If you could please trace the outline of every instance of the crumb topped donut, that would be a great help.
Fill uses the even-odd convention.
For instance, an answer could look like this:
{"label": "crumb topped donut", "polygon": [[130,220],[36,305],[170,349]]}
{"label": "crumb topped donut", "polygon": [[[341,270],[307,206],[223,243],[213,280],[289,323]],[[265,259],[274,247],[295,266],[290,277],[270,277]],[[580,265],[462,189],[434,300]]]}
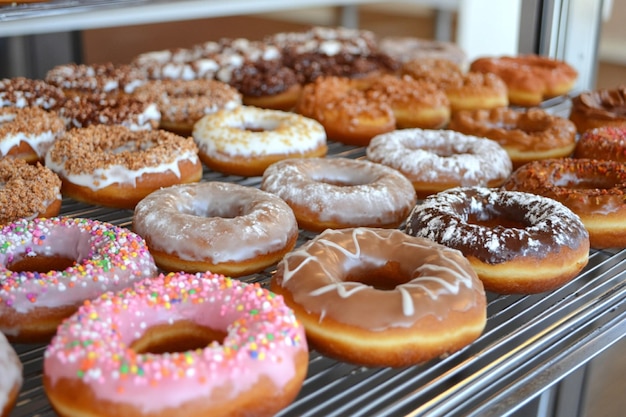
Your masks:
{"label": "crumb topped donut", "polygon": [[579,217],[562,204],[549,198],[521,192],[505,191],[479,187],[460,187],[445,191],[429,197],[421,204],[416,205],[407,221],[406,233],[430,239],[438,243],[461,251],[483,281],[486,290],[502,293],[536,293],[551,290],[562,285],[577,275],[588,262],[589,236]]}
{"label": "crumb topped donut", "polygon": [[18,220],[3,227],[0,233],[0,279],[2,283],[0,290],[0,329],[10,340],[22,343],[48,341],[62,320],[72,314],[84,300],[93,298],[107,290],[117,290],[125,287],[134,281],[156,275],[156,266],[142,238],[126,229],[102,222],[79,218],[56,217],[47,219]]}
{"label": "crumb topped donut", "polygon": [[270,417],[289,404],[297,395],[307,372],[309,355],[304,330],[282,298],[255,284],[248,284],[206,272],[194,275],[178,273],[148,279],[117,293],[110,292],[82,306],[79,311],[62,325],[44,354],[44,388],[55,410],[63,417],[83,415],[114,415],[155,417],[180,414],[190,417],[217,415],[224,416],[247,415]]}
{"label": "crumb topped donut", "polygon": [[464,50],[454,43],[420,38],[401,36],[385,36],[378,43],[380,49],[402,63],[410,61],[418,61],[431,59],[448,61],[453,63],[461,69],[465,69],[467,65],[467,55]]}
{"label": "crumb topped donut", "polygon": [[350,362],[370,366],[407,366],[452,353],[472,342],[481,334],[486,322],[486,299],[482,284],[462,254],[426,239],[410,236],[396,229],[355,228],[338,230],[327,230],[287,255],[279,264],[270,284],[272,291],[282,295],[306,329],[308,340],[312,347],[326,355]]}
{"label": "crumb topped donut", "polygon": [[584,132],[580,137],[576,145],[573,157],[582,158],[604,160],[613,160],[626,163],[626,125],[623,127],[616,127],[608,126],[591,129]]}
{"label": "crumb topped donut", "polygon": [[174,184],[194,182],[199,181],[202,175],[202,166],[197,154],[197,148],[191,137],[185,138],[166,131],[132,131],[123,126],[94,125],[86,128],[74,129],[55,142],[47,154],[45,164],[60,176],[63,182],[63,195],[91,204],[122,208],[134,208],[137,202],[154,190]]}
{"label": "crumb topped donut", "polygon": [[0,107],[15,107],[19,108],[28,107],[40,107],[46,110],[56,110],[66,99],[64,92],[60,89],[47,83],[43,80],[31,79],[23,77],[16,77],[14,78],[8,78],[0,80]]}
{"label": "crumb topped donut", "polygon": [[63,90],[66,95],[95,94],[105,94],[109,95],[114,94],[130,94],[139,86],[145,83],[147,79],[143,72],[139,69],[130,65],[122,64],[118,65],[110,63],[93,64],[89,65],[72,63],[55,66],[46,73],[44,80],[48,83]]}
{"label": "crumb topped donut", "polygon": [[601,89],[584,92],[572,98],[572,104],[569,118],[576,124],[579,133],[583,133],[590,129],[606,126],[621,127],[626,127],[626,86],[621,86],[614,89]]}

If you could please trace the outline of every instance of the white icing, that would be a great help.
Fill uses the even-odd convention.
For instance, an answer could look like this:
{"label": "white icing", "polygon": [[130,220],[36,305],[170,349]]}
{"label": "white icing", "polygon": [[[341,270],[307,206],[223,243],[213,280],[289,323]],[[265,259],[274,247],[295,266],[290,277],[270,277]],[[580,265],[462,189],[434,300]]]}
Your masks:
{"label": "white icing", "polygon": [[0,411],[3,410],[8,403],[9,398],[9,394],[16,385],[20,387],[23,381],[22,372],[22,366],[15,352],[2,332],[0,332]]}

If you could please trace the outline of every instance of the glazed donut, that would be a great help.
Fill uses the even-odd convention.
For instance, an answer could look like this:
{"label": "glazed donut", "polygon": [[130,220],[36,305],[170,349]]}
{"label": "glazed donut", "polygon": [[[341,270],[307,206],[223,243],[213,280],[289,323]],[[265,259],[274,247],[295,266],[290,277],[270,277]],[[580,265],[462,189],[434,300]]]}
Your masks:
{"label": "glazed donut", "polygon": [[0,109],[0,157],[10,156],[23,159],[30,163],[43,160],[45,154],[53,142],[65,132],[65,125],[62,119],[52,112],[46,111],[38,107],[16,108],[6,107]]}
{"label": "glazed donut", "polygon": [[23,366],[12,346],[11,346],[2,332],[0,332],[0,375],[3,375],[0,379],[0,417],[8,417],[17,400],[17,398],[23,382],[22,370]]}
{"label": "glazed donut", "polygon": [[89,65],[72,63],[55,66],[46,73],[44,80],[48,83],[62,89],[67,96],[89,94],[101,94],[114,95],[131,94],[136,88],[145,83],[147,79],[143,72],[139,69],[130,65],[122,64],[118,65],[110,63],[93,64]]}
{"label": "glazed donut", "polygon": [[579,133],[583,133],[588,130],[599,127],[607,126],[620,127],[626,127],[626,86],[621,86],[615,89],[602,89],[584,92],[572,98],[571,103],[570,118],[576,125]]}
{"label": "glazed donut", "polygon": [[231,110],[241,105],[242,101],[241,95],[233,88],[226,84],[215,80],[153,80],[137,88],[133,96],[143,102],[155,102],[161,114],[160,128],[185,136],[190,135],[196,122],[205,115],[214,113],[221,109]]}
{"label": "glazed donut", "polygon": [[525,110],[517,110],[510,108],[496,108],[489,110],[464,111],[453,114],[449,127],[451,129],[466,134],[491,139],[497,142],[507,151],[515,168],[532,161],[553,158],[565,157],[571,155],[576,145],[576,126],[567,119],[553,115],[539,108],[533,108]]}
{"label": "glazed donut", "polygon": [[480,187],[460,187],[445,191],[429,197],[421,204],[415,206],[407,221],[406,232],[411,235],[423,237],[462,252],[483,282],[486,290],[501,293],[537,293],[555,289],[575,277],[588,262],[589,246],[589,236],[578,216],[566,207],[554,200],[528,193],[498,190]]}
{"label": "glazed donut", "polygon": [[79,311],[62,325],[44,354],[44,389],[53,407],[60,416],[109,415],[155,417],[180,414],[190,417],[217,415],[224,416],[273,416],[296,397],[306,376],[309,356],[304,329],[281,298],[255,284],[248,284],[206,272],[194,275],[176,273],[145,280],[116,294],[109,292],[91,302],[86,302]]}
{"label": "glazed donut", "polygon": [[589,233],[592,248],[599,249],[617,247],[626,247],[626,225],[625,221],[626,211],[626,167],[622,162],[561,158],[532,162],[517,169],[503,185],[504,189],[528,192],[551,198],[565,205],[579,216]]}
{"label": "glazed donut", "polygon": [[55,217],[50,219],[19,220],[4,226],[0,232],[0,275],[2,279],[0,290],[0,330],[12,341],[20,343],[44,342],[49,340],[62,320],[71,315],[84,300],[93,298],[107,290],[117,290],[125,287],[136,280],[154,276],[156,272],[156,266],[143,240],[137,235],[123,228],[106,223],[80,218]]}
{"label": "glazed donut", "polygon": [[278,261],[295,246],[298,235],[297,223],[292,211],[284,202],[277,197],[254,188],[235,184],[212,181],[164,188],[154,192],[142,200],[135,209],[132,226],[136,232],[145,238],[158,266],[165,270],[194,272],[211,271],[237,277],[259,272]]}
{"label": "glazed donut", "polygon": [[446,130],[404,129],[374,137],[366,150],[366,155],[369,160],[396,169],[409,179],[416,191],[419,198],[453,187],[480,185],[492,187],[501,185],[511,173],[512,169],[511,161],[504,149],[493,141]]}
{"label": "glazed donut", "polygon": [[36,165],[27,164],[24,160],[11,158],[0,158],[0,206],[0,226],[22,218],[31,219],[37,217],[53,217],[58,215],[62,204],[61,187],[61,179],[49,169],[37,163]]}
{"label": "glazed donut", "polygon": [[265,169],[274,162],[291,157],[306,158],[323,156],[327,154],[326,136],[323,127],[316,121],[296,114],[275,110],[257,108],[249,106],[242,106],[233,110],[227,111],[222,110],[210,115],[205,116],[196,123],[193,130],[193,137],[198,146],[200,159],[211,169],[227,174],[245,176],[261,176]]}
{"label": "glazed donut", "polygon": [[468,64],[467,59],[467,55],[464,50],[454,43],[448,42],[411,37],[395,36],[386,36],[379,40],[378,44],[381,51],[386,53],[402,63],[413,61],[427,60],[431,59],[448,61],[453,63],[461,69],[466,68]]}
{"label": "glazed donut", "polygon": [[624,163],[626,162],[626,125],[623,127],[615,127],[609,126],[591,129],[586,131],[581,135],[575,147],[574,154],[574,158],[581,158],[618,161]]}
{"label": "glazed donut", "polygon": [[310,159],[291,159],[278,162],[270,166],[264,173],[260,187],[263,190],[277,195],[287,202],[294,212],[300,228],[318,232],[330,228],[334,229],[361,226],[372,226],[384,228],[396,228],[403,222],[416,201],[416,195],[409,181],[398,172],[390,168],[367,161],[342,158],[314,158]]}
{"label": "glazed donut", "polygon": [[202,165],[197,155],[197,148],[191,137],[185,138],[163,130],[134,132],[122,126],[93,125],[85,128],[71,130],[53,144],[46,156],[45,165],[61,177],[63,195],[85,203],[121,208],[132,208],[144,197],[154,190],[174,184],[196,182],[200,180],[202,175]]}
{"label": "glazed donut", "polygon": [[19,108],[28,107],[40,107],[46,110],[55,110],[66,100],[65,95],[62,90],[43,81],[21,77],[7,78],[0,80],[0,107],[15,107]]}
{"label": "glazed donut", "polygon": [[398,230],[370,228],[354,228],[339,230],[327,230],[289,254],[280,262],[270,284],[271,290],[282,296],[304,326],[309,344],[323,354],[346,361],[367,366],[408,366],[457,351],[470,343],[480,335],[486,323],[486,298],[482,285],[466,259],[458,252],[424,239],[410,236]]}
{"label": "glazed donut", "polygon": [[525,106],[538,106],[545,99],[566,94],[573,89],[578,77],[577,71],[566,62],[548,57],[530,54],[516,56],[482,57],[475,60],[470,64],[470,71],[474,71],[486,73],[494,73],[504,80],[508,89],[509,102],[514,105]]}

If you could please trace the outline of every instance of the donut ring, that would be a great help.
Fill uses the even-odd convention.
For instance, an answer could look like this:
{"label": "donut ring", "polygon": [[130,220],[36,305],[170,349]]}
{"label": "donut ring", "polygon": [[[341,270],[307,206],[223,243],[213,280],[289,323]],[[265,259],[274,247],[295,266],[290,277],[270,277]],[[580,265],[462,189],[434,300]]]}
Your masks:
{"label": "donut ring", "polygon": [[480,185],[492,187],[501,185],[511,173],[512,169],[511,161],[505,150],[493,141],[446,130],[441,131],[414,129],[404,129],[374,137],[366,149],[366,155],[369,160],[388,166],[397,170],[410,180],[419,198],[458,186],[467,186]]}
{"label": "donut ring", "polygon": [[0,80],[0,107],[15,107],[19,108],[28,107],[40,107],[46,110],[56,110],[66,99],[64,92],[60,89],[49,84],[41,80],[30,79],[23,77],[16,77],[14,78],[4,79]]}
{"label": "donut ring", "polygon": [[261,176],[266,168],[273,163],[288,158],[305,158],[325,156],[327,152],[326,135],[322,126],[314,120],[296,114],[275,110],[263,109],[247,106],[242,106],[230,111],[220,111],[203,117],[194,127],[193,136],[198,146],[200,159],[211,169],[228,174],[246,176]]}
{"label": "donut ring", "polygon": [[486,297],[481,283],[467,261],[458,251],[449,249],[425,239],[412,237],[398,230],[369,228],[357,228],[338,230],[327,230],[289,254],[280,262],[270,284],[271,290],[283,296],[305,327],[309,344],[323,354],[353,363],[369,366],[408,366],[457,351],[477,338],[484,328],[486,319]]}
{"label": "donut ring", "polygon": [[301,228],[313,231],[322,231],[328,228],[343,228],[359,226],[373,226],[387,228],[398,227],[404,220],[416,201],[416,195],[409,181],[398,172],[390,168],[367,161],[342,158],[313,158],[311,159],[293,159],[281,161],[270,166],[265,172],[260,186],[262,190],[278,195],[292,208]]}
{"label": "donut ring", "polygon": [[618,127],[606,126],[585,131],[580,137],[576,145],[574,153],[574,158],[581,158],[605,160],[615,160],[623,163],[626,162],[626,125],[623,127]]}
{"label": "donut ring", "polygon": [[588,130],[595,128],[607,126],[618,127],[626,127],[626,113],[623,111],[626,106],[626,86],[621,86],[615,89],[602,89],[584,92],[572,98],[571,103],[571,109],[569,118],[574,122],[577,127],[579,133],[583,133]]}
{"label": "donut ring", "polygon": [[123,64],[118,65],[110,63],[93,64],[89,65],[72,63],[55,66],[46,73],[44,80],[48,83],[63,90],[67,96],[86,94],[130,94],[138,87],[146,82],[146,77],[140,69],[132,66]]}
{"label": "donut ring", "polygon": [[298,235],[296,220],[290,208],[279,198],[254,188],[219,182],[204,182],[160,189],[149,195],[136,206],[133,221],[134,230],[145,238],[158,266],[169,271],[203,272],[208,270],[237,277],[258,272],[277,262],[295,246]]}
{"label": "donut ring", "polygon": [[2,283],[0,290],[0,330],[12,341],[20,343],[44,342],[49,340],[62,320],[71,315],[84,300],[94,298],[107,289],[117,290],[129,285],[132,281],[156,275],[156,266],[143,240],[137,235],[125,229],[106,223],[85,219],[61,217],[48,219],[18,220],[3,227],[0,236],[0,279]]}
{"label": "donut ring", "polygon": [[121,208],[132,208],[145,196],[157,189],[171,185],[200,181],[202,174],[202,166],[197,154],[197,148],[192,138],[184,138],[163,130],[134,132],[122,126],[93,125],[86,128],[72,130],[54,143],[46,156],[45,164],[60,176],[63,182],[62,191],[64,195],[86,203]]}
{"label": "donut ring", "polygon": [[14,407],[23,382],[22,370],[23,366],[17,354],[2,332],[0,332],[0,369],[2,377],[0,381],[0,416],[4,417],[8,417],[10,412]]}
{"label": "donut ring", "polygon": [[504,189],[529,192],[551,198],[560,202],[569,208],[580,217],[590,236],[591,247],[598,249],[617,247],[626,247],[626,228],[624,220],[626,213],[626,167],[622,162],[564,158],[532,162],[517,169],[503,185]]}
{"label": "donut ring", "polygon": [[58,215],[62,204],[61,187],[61,179],[49,169],[39,164],[31,165],[20,159],[6,158],[0,158],[0,199],[0,225],[4,225],[22,218],[31,219],[37,217],[53,217]]}
{"label": "donut ring", "polygon": [[427,238],[444,245],[461,251],[475,270],[487,290],[499,293],[539,293],[557,288],[576,276],[588,262],[589,236],[579,218],[565,206],[551,199],[527,193],[497,190],[478,187],[462,187],[448,190],[429,197],[421,204],[416,206],[407,220],[406,232],[411,235]]}

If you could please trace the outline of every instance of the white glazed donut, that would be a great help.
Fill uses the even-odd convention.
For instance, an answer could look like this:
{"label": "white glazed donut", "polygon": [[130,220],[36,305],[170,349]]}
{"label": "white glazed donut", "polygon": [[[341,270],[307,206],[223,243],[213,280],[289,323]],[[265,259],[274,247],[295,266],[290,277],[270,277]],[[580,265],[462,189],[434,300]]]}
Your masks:
{"label": "white glazed donut", "polygon": [[18,394],[23,382],[22,369],[22,365],[16,353],[2,332],[0,332],[0,417],[8,417],[9,413],[15,404]]}

